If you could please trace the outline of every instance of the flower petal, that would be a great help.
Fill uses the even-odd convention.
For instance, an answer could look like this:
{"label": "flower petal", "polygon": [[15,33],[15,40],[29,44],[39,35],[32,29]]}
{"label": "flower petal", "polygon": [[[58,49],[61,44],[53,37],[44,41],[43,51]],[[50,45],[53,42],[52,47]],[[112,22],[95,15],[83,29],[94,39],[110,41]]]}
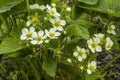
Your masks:
{"label": "flower petal", "polygon": [[63,27],[61,25],[58,29],[59,31],[63,31]]}
{"label": "flower petal", "polygon": [[90,48],[91,52],[95,53],[95,49],[91,47],[93,46],[89,45],[87,46]]}
{"label": "flower petal", "polygon": [[24,34],[28,33],[28,29],[27,28],[23,28],[22,31],[23,35]]}
{"label": "flower petal", "polygon": [[82,62],[81,61],[83,60],[81,56],[79,56],[78,59],[78,61]]}
{"label": "flower petal", "polygon": [[30,26],[31,25],[31,21],[29,19],[26,23],[27,26]]}
{"label": "flower petal", "polygon": [[82,57],[84,59],[86,59],[87,55],[85,54],[83,54]]}
{"label": "flower petal", "polygon": [[75,52],[74,51],[73,56],[77,57],[79,55],[77,54],[79,53]]}
{"label": "flower petal", "polygon": [[55,36],[60,36],[61,34],[62,33],[56,32],[55,31]]}
{"label": "flower petal", "polygon": [[97,46],[96,50],[97,52],[101,52],[102,50],[101,46]]}
{"label": "flower petal", "polygon": [[38,44],[42,44],[43,42],[44,41],[39,41]]}
{"label": "flower petal", "polygon": [[21,40],[25,40],[26,38],[26,36],[25,35],[21,35],[20,38]]}
{"label": "flower petal", "polygon": [[100,43],[100,39],[98,38],[93,38],[93,39],[98,45]]}
{"label": "flower petal", "polygon": [[61,25],[64,25],[62,26],[66,25],[66,24],[65,20],[62,20],[60,21]]}
{"label": "flower petal", "polygon": [[44,32],[43,31],[39,31],[38,34],[39,36],[43,36],[44,34]]}
{"label": "flower petal", "polygon": [[34,27],[30,27],[30,32],[34,32],[35,30],[35,28]]}
{"label": "flower petal", "polygon": [[91,61],[91,65],[97,66],[95,65],[97,64],[96,61]]}
{"label": "flower petal", "polygon": [[37,44],[39,42],[35,40],[34,40],[30,42],[33,44]]}
{"label": "flower petal", "polygon": [[88,69],[87,68],[87,73],[90,74],[92,73],[92,71]]}
{"label": "flower petal", "polygon": [[53,19],[48,20],[53,24],[54,24],[55,20]]}

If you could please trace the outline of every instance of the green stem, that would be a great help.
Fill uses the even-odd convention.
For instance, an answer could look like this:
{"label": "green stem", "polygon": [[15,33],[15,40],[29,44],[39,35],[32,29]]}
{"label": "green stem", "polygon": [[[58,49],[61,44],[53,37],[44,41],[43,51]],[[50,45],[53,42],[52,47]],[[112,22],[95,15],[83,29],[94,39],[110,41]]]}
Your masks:
{"label": "green stem", "polygon": [[5,75],[6,77],[7,75],[8,77],[7,72],[2,64],[3,63],[0,63],[0,67],[3,72]]}
{"label": "green stem", "polygon": [[28,63],[29,63],[31,68],[32,68],[33,72],[34,77],[35,75],[36,80],[41,80],[38,70],[36,70],[35,65],[29,60],[31,59],[27,59]]}
{"label": "green stem", "polygon": [[29,80],[29,79],[25,72],[24,71],[20,71],[20,73],[24,76],[25,80]]}
{"label": "green stem", "polygon": [[120,58],[120,54],[115,57],[107,64],[105,66],[101,71],[102,74],[105,70],[106,69],[114,62],[118,59]]}
{"label": "green stem", "polygon": [[29,16],[30,13],[30,9],[29,0],[26,0],[27,9],[28,13]]}
{"label": "green stem", "polygon": [[2,28],[0,26],[0,31],[2,35],[1,35],[4,39],[4,34]]}

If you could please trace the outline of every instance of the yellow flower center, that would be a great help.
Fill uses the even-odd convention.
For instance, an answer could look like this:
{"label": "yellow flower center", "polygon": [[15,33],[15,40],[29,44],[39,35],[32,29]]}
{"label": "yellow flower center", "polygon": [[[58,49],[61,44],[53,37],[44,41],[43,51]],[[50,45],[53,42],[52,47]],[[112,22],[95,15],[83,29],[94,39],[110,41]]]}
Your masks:
{"label": "yellow flower center", "polygon": [[95,68],[95,66],[91,65],[89,66],[89,70],[93,71]]}
{"label": "yellow flower center", "polygon": [[104,42],[103,41],[103,37],[100,37],[100,43]]}
{"label": "yellow flower center", "polygon": [[111,27],[109,27],[109,31],[112,32],[113,30],[113,28]]}
{"label": "yellow flower center", "polygon": [[28,38],[32,37],[32,33],[30,32],[29,31],[26,35],[27,39]]}
{"label": "yellow flower center", "polygon": [[53,14],[51,15],[55,14],[55,11],[54,10],[50,10],[50,14]]}
{"label": "yellow flower center", "polygon": [[41,41],[42,40],[42,36],[38,36],[36,39],[37,41]]}
{"label": "yellow flower center", "polygon": [[97,47],[97,43],[96,42],[92,42],[91,45],[94,49],[95,48]]}
{"label": "yellow flower center", "polygon": [[49,34],[50,37],[55,37],[55,33],[52,32],[50,33]]}
{"label": "yellow flower center", "polygon": [[53,24],[57,27],[61,26],[60,25],[60,22],[58,21],[57,21]]}
{"label": "yellow flower center", "polygon": [[36,24],[38,22],[38,18],[37,17],[33,17],[31,21],[33,23],[31,24]]}
{"label": "yellow flower center", "polygon": [[110,48],[111,47],[110,43],[108,43],[107,48]]}
{"label": "yellow flower center", "polygon": [[82,56],[83,55],[83,51],[82,50],[78,50],[77,52],[79,56]]}

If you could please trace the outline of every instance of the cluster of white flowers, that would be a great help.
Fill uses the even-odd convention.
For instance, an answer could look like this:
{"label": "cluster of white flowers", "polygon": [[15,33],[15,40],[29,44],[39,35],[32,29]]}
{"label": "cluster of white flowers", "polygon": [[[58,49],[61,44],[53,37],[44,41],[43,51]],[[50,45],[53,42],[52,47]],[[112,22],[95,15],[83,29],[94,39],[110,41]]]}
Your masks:
{"label": "cluster of white flowers", "polygon": [[30,9],[32,10],[37,9],[44,10],[46,7],[44,5],[34,4],[32,5],[30,5]]}
{"label": "cluster of white flowers", "polygon": [[[93,53],[97,52],[101,52],[103,50],[101,46],[103,46],[104,45],[106,50],[110,50],[113,45],[113,42],[110,37],[106,37],[105,39],[105,34],[99,33],[98,34],[94,34],[94,37],[90,39],[87,41],[88,47],[91,51]],[[78,45],[77,48],[73,53],[73,56],[77,58],[79,62],[82,62],[84,58],[85,60],[87,57],[87,53],[86,55],[87,51],[86,52],[85,48],[80,48]],[[98,62],[94,61],[92,61],[88,63],[87,73],[90,74],[95,71],[96,67],[97,69],[96,63]]]}
{"label": "cluster of white flowers", "polygon": [[105,34],[99,33],[98,34],[94,34],[95,37],[91,39],[90,39],[87,41],[88,45],[89,49],[90,47],[91,52],[95,53],[96,52],[101,52],[102,51],[102,47],[99,45],[102,44],[104,43],[104,41],[106,42],[105,47],[106,50],[110,50],[113,45],[113,42],[110,37],[106,37],[106,40],[105,41],[104,39]]}
{"label": "cluster of white flowers", "polygon": [[[30,16],[27,21],[26,24],[26,26],[29,28],[24,28],[22,29],[22,33],[20,37],[21,40],[25,40],[30,41],[31,44],[35,45],[39,45],[43,43],[49,43],[49,39],[57,39],[61,34],[61,32],[64,32],[65,34],[64,27],[66,25],[66,21],[62,19],[61,20],[61,16],[59,12],[57,12],[56,5],[57,4],[52,3],[51,6],[47,4],[45,7],[45,5],[41,5],[37,4],[30,5],[30,9],[32,10],[36,10],[36,9],[38,10],[45,11],[45,14],[43,14],[47,16],[44,16],[44,20],[49,20],[45,22],[50,23],[46,26],[48,26],[47,29],[38,28],[40,29],[39,31],[35,29],[38,23],[41,23],[38,21],[41,21],[38,16],[39,15],[35,16]],[[87,40],[88,47],[92,53],[99,52],[101,52],[103,50],[102,45],[104,45],[106,50],[110,50],[113,45],[113,42],[110,37],[106,37],[105,39],[105,34],[99,33],[98,34],[94,34],[94,37],[89,39],[90,40]],[[87,52],[85,48],[80,48],[82,47],[77,46],[75,51],[73,52],[73,56],[80,62],[81,62],[85,59],[87,58]],[[95,71],[95,70],[97,67],[97,63],[96,61],[93,61],[89,62],[87,66],[87,70],[86,70],[88,74],[90,74]],[[115,25],[112,25],[108,26],[108,28],[107,33],[115,35],[116,34],[115,29]],[[67,6],[66,11],[70,12],[72,8],[68,7]],[[69,57],[67,60],[68,63],[72,63],[72,61]],[[69,21],[69,16],[67,16],[66,17]],[[81,70],[84,68],[82,65]],[[51,26],[52,24],[52,28]],[[104,44],[105,42],[105,46]]]}
{"label": "cluster of white flowers", "polygon": [[30,27],[30,29],[24,28],[22,30],[22,35],[20,37],[21,40],[30,40],[32,44],[42,44],[44,39],[46,38],[46,34],[45,36],[44,33],[42,30],[37,33],[36,31],[35,33],[35,28],[34,27]]}
{"label": "cluster of white flowers", "polygon": [[[44,41],[44,39],[46,44],[46,39],[47,37],[51,39],[55,39],[59,37],[61,35],[61,31],[64,31],[63,25],[64,26],[66,25],[66,21],[65,20],[61,20],[60,17],[60,13],[58,13],[56,8],[56,4],[52,3],[51,6],[47,4],[45,7],[45,5],[41,5],[37,4],[30,5],[30,9],[32,10],[36,10],[37,9],[43,11],[47,11],[45,12],[46,16],[45,15],[46,19],[47,20],[48,20],[53,27],[50,27],[50,29],[41,30],[41,29],[40,27],[40,31],[36,32],[35,29],[35,28],[39,22],[40,21],[38,16],[30,16],[28,17],[28,21],[26,22],[26,26],[30,27],[28,28],[30,29],[26,28],[23,28],[22,31],[22,35],[20,37],[21,40],[30,40],[30,41],[33,45],[38,44],[42,44]],[[46,17],[49,15],[51,17]]]}
{"label": "cluster of white flowers", "polygon": [[61,20],[60,17],[60,13],[58,13],[55,7],[55,4],[52,4],[53,7],[52,7],[48,5],[47,6],[46,4],[47,12],[53,17],[49,19],[50,23],[52,23],[53,27],[56,31],[58,30],[59,31],[63,31],[64,30],[63,27],[64,26],[66,25],[66,21],[65,20]]}

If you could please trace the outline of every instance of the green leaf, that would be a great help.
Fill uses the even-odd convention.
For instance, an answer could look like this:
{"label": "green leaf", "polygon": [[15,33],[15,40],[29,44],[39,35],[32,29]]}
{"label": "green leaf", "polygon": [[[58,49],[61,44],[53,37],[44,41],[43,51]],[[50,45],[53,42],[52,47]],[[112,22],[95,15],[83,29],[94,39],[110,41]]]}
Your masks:
{"label": "green leaf", "polygon": [[14,38],[20,39],[20,35],[22,34],[22,29],[26,27],[26,23],[24,21],[20,21],[20,23],[16,26],[18,27],[13,28],[10,33],[10,35]]}
{"label": "green leaf", "polygon": [[[18,4],[12,8],[11,9],[9,12],[9,14],[14,15],[18,14],[16,15],[21,14],[27,12],[27,7],[26,2],[22,2]],[[25,18],[24,15],[21,15],[19,16]],[[27,15],[26,14],[26,16],[27,16]]]}
{"label": "green leaf", "polygon": [[49,76],[54,77],[56,72],[57,64],[55,61],[49,60],[48,62],[44,61],[42,66],[43,70],[45,70]]}
{"label": "green leaf", "polygon": [[10,53],[15,52],[22,49],[23,47],[19,44],[20,42],[20,40],[12,38],[7,38],[1,43],[0,48],[0,54]]}
{"label": "green leaf", "polygon": [[1,13],[5,12],[9,10],[13,7],[22,2],[24,0],[0,0],[0,13]]}
{"label": "green leaf", "polygon": [[88,38],[89,40],[89,33],[87,29],[79,25],[71,25],[67,27],[66,30],[68,36],[80,36],[82,38],[87,40]]}
{"label": "green leaf", "polygon": [[72,8],[72,18],[74,19],[78,19],[82,13],[80,12],[84,12],[84,10],[76,5],[73,5]]}
{"label": "green leaf", "polygon": [[82,13],[80,17],[78,19],[71,21],[71,25],[79,25],[84,27],[87,28],[90,26],[93,26],[94,25],[92,21],[91,21],[87,18],[87,14],[86,13]]}
{"label": "green leaf", "polygon": [[119,17],[120,17],[120,5],[119,0],[100,0],[96,3],[98,4],[92,5],[84,4],[80,2],[81,3],[77,4],[80,8],[91,10],[97,12],[104,13],[110,16]]}
{"label": "green leaf", "polygon": [[78,0],[79,2],[83,2],[83,3],[92,5],[97,3],[99,1],[97,0]]}
{"label": "green leaf", "polygon": [[2,59],[12,58],[17,57],[20,55],[20,52],[15,52],[10,54],[8,53],[9,54],[4,54],[2,57]]}

